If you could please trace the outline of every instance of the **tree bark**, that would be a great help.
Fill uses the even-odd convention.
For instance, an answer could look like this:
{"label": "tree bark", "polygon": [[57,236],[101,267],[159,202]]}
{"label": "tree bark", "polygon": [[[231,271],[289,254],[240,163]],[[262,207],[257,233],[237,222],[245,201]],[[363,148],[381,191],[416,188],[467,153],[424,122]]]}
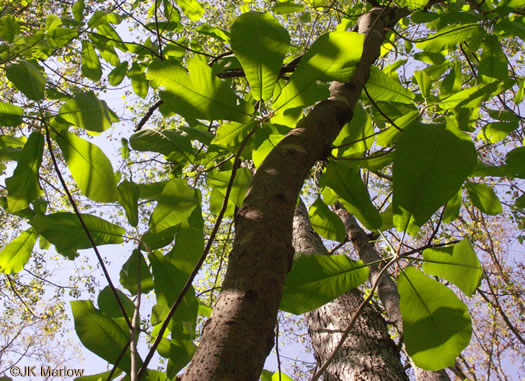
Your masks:
{"label": "tree bark", "polygon": [[200,343],[183,379],[199,381],[239,380],[244,381],[258,380],[266,358],[273,345],[273,333],[285,278],[292,265],[294,250],[292,246],[292,221],[298,195],[308,172],[316,161],[324,158],[331,152],[331,144],[342,128],[352,117],[352,111],[359,98],[370,71],[370,67],[377,58],[387,29],[396,24],[399,19],[407,14],[406,10],[394,7],[385,9],[377,8],[360,17],[358,24],[360,33],[366,34],[362,58],[354,74],[348,83],[331,84],[331,98],[316,105],[310,114],[299,122],[297,127],[288,134],[270,153],[255,174],[249,191],[237,216],[236,232],[228,268],[219,298],[211,316],[204,328]]}
{"label": "tree bark", "polygon": [[[374,245],[370,242],[370,238],[360,226],[355,218],[346,210],[342,204],[336,202],[335,209],[336,214],[340,217],[344,224],[348,239],[352,242],[359,257],[366,263],[371,263],[380,260],[381,258]],[[388,273],[384,273],[379,280],[377,292],[382,303],[386,311],[389,320],[393,322],[401,336],[403,335],[403,323],[400,308],[400,297],[397,288],[397,286]],[[435,371],[427,371],[419,368],[411,361],[415,376],[417,381],[447,381],[449,378],[445,370]],[[380,274],[381,268],[379,264],[370,265],[370,282],[376,282]]]}
{"label": "tree bark", "polygon": [[[390,337],[386,323],[382,316],[369,303],[361,312],[351,332],[323,375],[324,381],[363,380],[409,380],[401,363],[398,349]],[[353,314],[364,300],[359,289],[352,289],[333,301],[305,315],[316,358],[318,364],[323,364],[331,354],[349,323]],[[296,209],[293,225],[294,229],[293,244],[297,253],[314,255],[319,254],[329,255],[320,238],[310,224],[305,206],[301,201]]]}

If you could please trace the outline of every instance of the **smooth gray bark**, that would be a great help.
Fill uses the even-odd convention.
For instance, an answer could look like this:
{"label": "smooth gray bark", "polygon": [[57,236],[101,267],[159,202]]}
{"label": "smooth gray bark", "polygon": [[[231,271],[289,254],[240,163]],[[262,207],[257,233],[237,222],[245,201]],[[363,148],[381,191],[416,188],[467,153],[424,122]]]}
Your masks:
{"label": "smooth gray bark", "polygon": [[[370,238],[361,227],[355,218],[346,210],[342,204],[338,203],[335,206],[335,211],[344,223],[347,234],[347,238],[351,241],[359,257],[366,263],[371,263],[382,259],[377,251],[374,244],[370,242]],[[397,288],[397,286],[388,273],[384,273],[379,280],[377,292],[389,319],[395,324],[396,328],[401,335],[403,334],[403,323],[400,308],[400,297]],[[449,378],[445,370],[437,371],[427,371],[417,367],[412,363],[413,370],[418,381],[447,381]],[[370,266],[370,282],[377,282],[382,267],[377,264]]]}
{"label": "smooth gray bark", "polygon": [[[397,347],[390,337],[386,323],[382,316],[374,309],[372,305],[368,304],[363,309],[349,335],[323,375],[325,381],[360,380],[409,380],[403,368]],[[323,364],[329,357],[340,340],[342,334],[349,324],[352,316],[364,299],[358,289],[352,289],[331,302],[324,305],[318,309],[306,314],[306,321],[318,364]],[[304,255],[329,255],[320,238],[310,224],[305,206],[301,201],[296,209],[294,217],[294,229],[293,244],[297,254]]]}

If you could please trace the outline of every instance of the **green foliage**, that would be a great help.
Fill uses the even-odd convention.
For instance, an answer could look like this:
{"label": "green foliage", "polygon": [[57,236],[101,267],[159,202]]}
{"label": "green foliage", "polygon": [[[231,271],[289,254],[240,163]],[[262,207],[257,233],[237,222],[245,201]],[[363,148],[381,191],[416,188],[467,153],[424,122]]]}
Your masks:
{"label": "green foliage", "polygon": [[25,144],[23,149],[18,157],[17,166],[12,177],[5,179],[8,192],[7,198],[9,211],[13,213],[24,209],[28,207],[30,202],[41,196],[42,191],[39,184],[39,171],[42,159],[44,140],[43,136],[39,133],[33,132]]}
{"label": "green foliage", "polygon": [[[218,213],[226,206],[224,217],[236,223],[250,187],[267,186],[253,183],[253,172],[287,134],[301,134],[311,106],[330,97],[329,81],[347,82],[356,72],[370,38],[356,32],[355,18],[371,8],[364,3],[347,4],[339,15],[331,2],[270,2],[269,6],[253,1],[215,3],[192,0],[136,1],[110,7],[106,3],[77,0],[65,8],[47,1],[28,3],[22,12],[16,1],[8,1],[0,19],[0,60],[5,70],[0,102],[0,172],[7,177],[0,202],[11,225],[22,228],[0,251],[0,272],[16,274],[29,264],[37,238],[42,250],[53,244],[59,253],[73,260],[78,250],[126,242],[132,249],[119,274],[121,290],[105,287],[98,295],[98,309],[88,300],[71,302],[76,332],[84,346],[113,365],[128,343],[129,329],[115,300],[114,291],[130,318],[135,308],[131,297],[151,293],[151,312],[142,305],[140,330],[146,329],[149,338],[161,340],[156,352],[167,361],[164,372],[148,370],[143,379],[173,379],[191,360],[196,348],[198,313],[210,317],[215,291],[194,289],[212,273],[217,289],[231,237],[221,225],[215,238],[209,238]],[[434,370],[450,366],[470,341],[471,321],[466,307],[442,281],[472,297],[481,283],[482,265],[468,239],[444,247],[442,242],[477,236],[475,214],[499,215],[523,225],[525,162],[521,109],[525,80],[518,76],[523,65],[519,42],[525,38],[521,1],[437,4],[426,0],[397,0],[393,3],[407,8],[407,16],[388,35],[377,63],[371,67],[365,88],[346,123],[303,189],[311,203],[309,215],[314,230],[327,240],[345,242],[347,233],[341,220],[328,206],[339,202],[371,233],[380,233],[392,250],[415,247],[413,260],[438,281],[401,262],[398,282],[407,351],[418,367]],[[280,309],[297,315],[314,310],[368,280],[368,265],[345,256],[299,255],[287,277]],[[166,316],[200,261],[207,241],[211,243],[205,275],[201,271],[169,321]],[[57,188],[56,171],[60,171],[81,214],[68,213],[63,190]],[[123,122],[105,103],[117,86],[124,89],[122,106],[111,103]],[[131,357],[128,348],[113,375],[129,377]],[[291,379],[286,375],[264,371],[261,380]],[[121,156],[110,155],[112,139],[121,139]],[[45,148],[44,132],[50,136],[56,165]],[[241,168],[232,168],[242,143]],[[509,192],[504,194],[495,184],[509,182]],[[79,379],[107,379],[108,372]],[[322,114],[313,124],[322,133]],[[134,31],[138,19],[146,33]],[[124,41],[118,32],[131,28]],[[265,230],[237,234],[272,234]],[[29,14],[39,7],[48,13]],[[258,216],[247,213],[242,217],[256,220]],[[422,248],[422,237],[430,239]],[[91,140],[86,134],[102,137]]]}
{"label": "green foliage", "polygon": [[404,328],[404,340],[408,354],[419,367],[428,370],[436,370],[455,365],[456,358],[465,347],[469,344],[472,332],[471,321],[467,308],[450,289],[438,282],[426,276],[421,272],[412,267],[404,269],[398,280],[398,288],[401,298],[400,305]]}
{"label": "green foliage", "polygon": [[296,314],[301,314],[316,309],[341,295],[347,291],[360,285],[368,278],[368,267],[364,265],[362,261],[353,261],[342,255],[333,256],[319,255],[310,255],[302,254],[295,260],[292,269],[287,275],[280,307],[282,310]]}
{"label": "green foliage", "polygon": [[232,34],[231,41],[232,49],[243,68],[247,78],[251,86],[251,93],[255,100],[268,100],[273,96],[274,88],[278,78],[283,60],[288,49],[289,41],[289,36],[286,30],[268,13],[260,13],[250,12],[238,17],[232,27]]}
{"label": "green foliage", "polygon": [[117,199],[117,193],[112,165],[110,161],[99,147],[66,131],[64,131],[55,137],[73,177],[83,194],[95,201],[104,202],[110,202]]}
{"label": "green foliage", "polygon": [[472,172],[476,163],[476,150],[469,137],[453,127],[425,125],[416,125],[405,132],[399,141],[394,160],[393,171],[394,194],[393,198],[394,214],[394,223],[398,231],[407,231],[411,234],[415,234],[434,212],[456,194],[463,183]]}

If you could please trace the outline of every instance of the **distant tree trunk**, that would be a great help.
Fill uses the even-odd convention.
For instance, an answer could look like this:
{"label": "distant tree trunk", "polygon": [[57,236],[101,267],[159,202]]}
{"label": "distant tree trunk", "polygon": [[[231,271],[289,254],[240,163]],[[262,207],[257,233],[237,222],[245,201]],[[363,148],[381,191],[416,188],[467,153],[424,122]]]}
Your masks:
{"label": "distant tree trunk", "polygon": [[[370,238],[357,222],[357,220],[346,210],[342,204],[338,203],[335,206],[337,214],[344,223],[348,238],[353,244],[359,257],[366,263],[371,263],[380,260],[381,258],[374,245],[370,242]],[[400,297],[395,283],[387,273],[384,273],[378,282],[377,292],[382,303],[386,311],[389,320],[393,322],[400,334],[403,335],[403,323],[400,310]],[[447,381],[449,378],[445,370],[437,371],[426,371],[417,367],[411,362],[417,381]],[[381,267],[377,264],[370,266],[370,282],[376,282],[380,274]]]}
{"label": "distant tree trunk", "polygon": [[205,325],[199,345],[187,371],[183,376],[183,380],[208,381],[257,381],[265,361],[273,346],[273,334],[285,278],[293,263],[292,224],[297,198],[308,173],[316,161],[325,159],[331,151],[331,145],[343,126],[352,119],[352,111],[358,100],[369,75],[371,66],[379,56],[386,32],[408,13],[408,9],[393,8],[375,8],[358,19],[358,32],[366,34],[362,57],[352,78],[346,83],[332,83],[330,98],[317,104],[309,114],[298,123],[297,127],[288,133],[268,155],[257,171],[242,206],[237,215],[235,237],[227,271],[218,300],[210,318]]}
{"label": "distant tree trunk", "polygon": [[[390,337],[386,323],[382,316],[369,304],[361,312],[352,330],[323,376],[325,381],[362,380],[408,380],[401,363],[398,349]],[[361,293],[358,289],[352,289],[333,301],[305,315],[317,362],[319,365],[323,364],[333,351],[356,310],[363,300]],[[310,224],[306,208],[301,200],[296,209],[293,226],[294,230],[293,243],[296,253],[313,255],[318,254],[329,255],[320,238]]]}

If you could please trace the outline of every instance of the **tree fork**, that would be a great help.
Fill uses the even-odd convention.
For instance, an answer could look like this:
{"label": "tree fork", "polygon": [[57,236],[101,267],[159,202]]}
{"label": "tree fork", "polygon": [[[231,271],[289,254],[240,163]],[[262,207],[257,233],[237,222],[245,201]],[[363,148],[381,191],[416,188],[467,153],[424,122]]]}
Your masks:
{"label": "tree fork", "polygon": [[182,380],[243,381],[258,380],[266,358],[273,346],[273,332],[285,278],[292,265],[294,250],[292,244],[292,222],[297,199],[307,174],[316,161],[323,159],[330,153],[332,143],[345,123],[351,120],[353,110],[369,75],[370,67],[379,56],[386,31],[395,25],[400,18],[408,14],[407,9],[392,8],[375,8],[358,19],[358,32],[366,35],[361,60],[352,78],[346,83],[331,83],[331,98],[316,105],[310,114],[301,121],[269,154],[258,170],[237,217],[236,232],[228,268],[220,295],[211,317],[205,325],[199,346]]}

